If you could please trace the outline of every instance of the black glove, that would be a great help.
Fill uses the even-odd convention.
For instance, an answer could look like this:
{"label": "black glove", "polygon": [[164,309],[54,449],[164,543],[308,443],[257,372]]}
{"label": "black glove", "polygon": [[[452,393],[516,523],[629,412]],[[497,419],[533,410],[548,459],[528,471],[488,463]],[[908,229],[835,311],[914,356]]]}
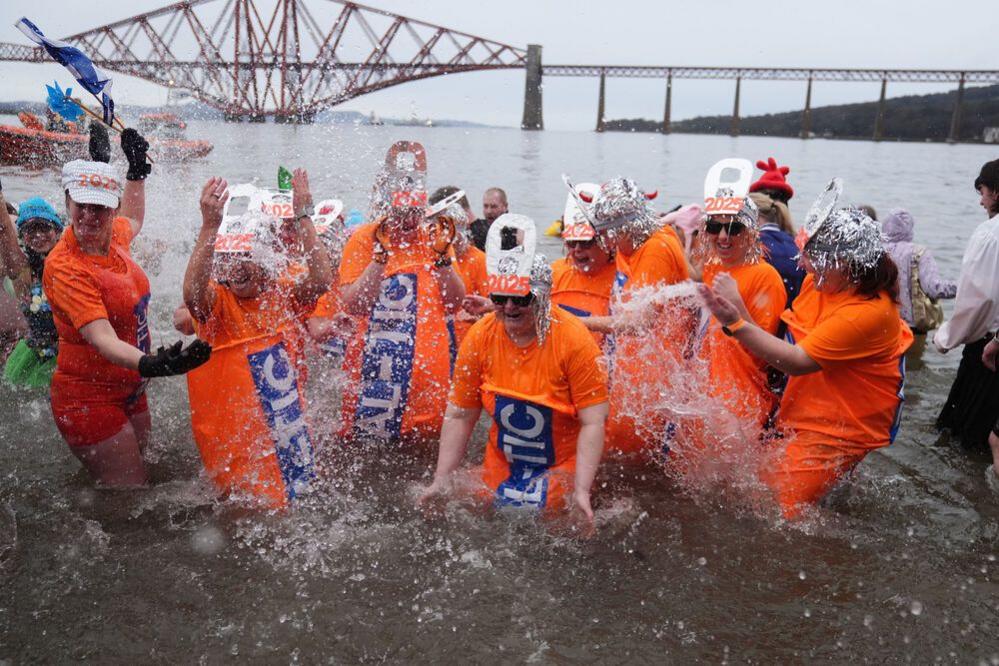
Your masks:
{"label": "black glove", "polygon": [[94,122],[90,125],[89,136],[89,152],[91,160],[105,163],[109,163],[111,159],[111,146],[108,131],[103,124]]}
{"label": "black glove", "polygon": [[121,131],[121,146],[129,164],[126,178],[133,181],[145,179],[151,171],[152,166],[146,160],[147,153],[149,146],[148,142],[132,127]]}
{"label": "black glove", "polygon": [[144,355],[139,361],[138,370],[141,377],[159,377],[185,374],[208,361],[211,353],[211,345],[199,339],[197,339],[185,348],[182,348],[182,341],[178,341],[168,348],[160,347],[155,354]]}

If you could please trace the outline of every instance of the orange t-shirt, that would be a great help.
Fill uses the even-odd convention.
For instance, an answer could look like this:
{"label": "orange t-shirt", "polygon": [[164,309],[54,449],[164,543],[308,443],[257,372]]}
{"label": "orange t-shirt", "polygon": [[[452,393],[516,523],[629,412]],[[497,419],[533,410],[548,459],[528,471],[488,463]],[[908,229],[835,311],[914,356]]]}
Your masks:
{"label": "orange t-shirt", "polygon": [[618,276],[617,265],[612,261],[594,275],[578,269],[569,258],[561,258],[552,263],[553,279],[551,297],[553,303],[580,317],[605,316],[609,314],[612,291]]}
{"label": "orange t-shirt", "polygon": [[148,278],[130,255],[132,231],[128,218],[119,217],[114,220],[110,247],[107,255],[97,256],[84,253],[77,242],[73,228],[69,226],[46,259],[43,277],[43,288],[52,308],[54,321],[59,335],[59,349],[55,383],[60,384],[68,381],[102,385],[100,392],[113,400],[130,398],[143,384],[138,372],[112,364],[84,339],[78,329],[96,320],[107,318],[119,339],[148,353],[151,348],[147,319],[150,290]]}
{"label": "orange t-shirt", "polygon": [[578,410],[608,401],[607,378],[600,359],[601,351],[582,323],[572,314],[553,308],[551,326],[543,344],[536,341],[523,348],[516,346],[506,333],[503,325],[492,312],[473,325],[460,348],[449,402],[464,408],[485,407],[493,419],[485,454],[483,480],[495,493],[496,502],[502,504],[552,506],[555,498],[565,491],[566,485],[560,481],[555,488],[546,473],[555,470],[571,477],[575,465],[576,447],[580,429]]}
{"label": "orange t-shirt", "polygon": [[[737,340],[724,334],[717,320],[712,317],[700,351],[700,356],[708,362],[712,395],[723,397],[730,412],[744,419],[752,419],[758,426],[763,423],[773,406],[774,397],[767,384],[766,364],[748,352]],[[780,274],[768,263],[762,261],[735,267],[724,267],[717,263],[709,263],[704,267],[703,280],[710,287],[719,273],[728,273],[736,280],[740,295],[756,325],[771,334],[776,334],[786,301],[786,294]]]}
{"label": "orange t-shirt", "polygon": [[[461,259],[454,258],[454,268],[461,278],[466,290],[466,295],[477,295],[485,297],[489,296],[487,284],[486,256],[484,252],[469,243],[466,251]],[[470,327],[478,320],[462,310],[455,315],[455,329],[457,341],[460,344]]]}
{"label": "orange t-shirt", "polygon": [[[331,319],[343,313],[344,309],[339,286],[334,285],[320,298],[308,318]],[[341,360],[346,351],[346,346],[349,341],[349,333],[338,333],[318,343],[319,350]]]}
{"label": "orange t-shirt", "polygon": [[872,448],[888,445],[896,434],[902,401],[904,374],[904,353],[912,343],[913,335],[900,317],[896,306],[885,293],[870,300],[851,291],[828,294],[816,291],[813,276],[807,275],[798,296],[781,318],[787,323],[789,337],[821,366],[821,370],[810,374],[790,377],[780,407],[778,425],[793,430],[812,431]]}
{"label": "orange t-shirt", "polygon": [[629,276],[625,289],[661,284],[674,284],[688,279],[689,274],[683,251],[683,247],[675,231],[670,226],[665,226],[655,232],[638,248],[629,256],[625,257],[620,251],[617,256],[620,271]]}
{"label": "orange t-shirt", "polygon": [[[612,395],[607,444],[608,450],[633,453],[648,447],[663,434],[666,425],[660,413],[635,414],[631,407],[642,402],[642,393],[649,377],[657,377],[660,389],[665,388],[664,368],[681,364],[685,354],[689,353],[690,343],[696,326],[688,312],[677,320],[677,311],[660,317],[649,327],[656,335],[615,334],[612,356]],[[615,287],[615,294],[626,301],[631,290],[652,286],[664,286],[681,282],[688,278],[688,270],[679,238],[671,227],[665,226],[654,233],[628,257],[618,252],[619,285],[626,276],[623,287]]]}
{"label": "orange t-shirt", "polygon": [[210,361],[187,374],[192,430],[207,472],[223,490],[250,493],[278,506],[295,497],[314,476],[312,442],[306,422],[303,388],[289,335],[296,327],[296,316],[282,290],[275,288],[256,298],[240,299],[228,289],[214,282],[209,285],[215,296],[212,310],[204,322],[194,322],[198,337],[213,345]]}
{"label": "orange t-shirt", "polygon": [[[360,317],[343,366],[353,380],[344,392],[342,414],[345,436],[370,437],[393,441],[402,438],[433,441],[438,438],[446,405],[451,370],[457,349],[453,316],[446,311],[439,283],[432,270],[436,255],[432,249],[418,243],[390,248],[389,259],[383,271],[379,294],[370,313]],[[375,222],[358,227],[345,246],[340,269],[341,285],[346,286],[357,280],[370,263],[373,255]]]}

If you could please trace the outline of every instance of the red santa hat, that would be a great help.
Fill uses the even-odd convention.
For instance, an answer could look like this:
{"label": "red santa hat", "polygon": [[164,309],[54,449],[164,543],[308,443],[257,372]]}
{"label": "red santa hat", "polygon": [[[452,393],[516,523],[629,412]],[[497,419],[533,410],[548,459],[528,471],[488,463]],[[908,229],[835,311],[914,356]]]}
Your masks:
{"label": "red santa hat", "polygon": [[785,166],[778,166],[774,157],[769,157],[767,161],[759,160],[755,165],[764,172],[760,179],[753,183],[750,187],[750,192],[755,192],[763,190],[771,190],[785,193],[788,200],[792,198],[794,193],[793,189],[787,182],[785,177],[790,171],[789,167]]}

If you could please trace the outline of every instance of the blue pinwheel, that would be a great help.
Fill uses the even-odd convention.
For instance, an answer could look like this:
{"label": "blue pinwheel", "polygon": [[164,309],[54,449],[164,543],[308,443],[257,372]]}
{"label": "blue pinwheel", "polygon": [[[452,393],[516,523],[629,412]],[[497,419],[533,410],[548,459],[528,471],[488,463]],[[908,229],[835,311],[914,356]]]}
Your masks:
{"label": "blue pinwheel", "polygon": [[64,92],[56,80],[53,87],[46,84],[46,88],[48,92],[48,96],[47,100],[49,108],[67,121],[74,122],[82,115],[83,111],[71,99],[72,88],[67,88]]}

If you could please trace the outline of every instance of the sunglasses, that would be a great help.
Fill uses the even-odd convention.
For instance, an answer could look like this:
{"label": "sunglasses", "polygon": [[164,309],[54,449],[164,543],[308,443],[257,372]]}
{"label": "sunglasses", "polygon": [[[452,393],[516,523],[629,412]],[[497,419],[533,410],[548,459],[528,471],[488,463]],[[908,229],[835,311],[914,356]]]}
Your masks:
{"label": "sunglasses", "polygon": [[572,249],[578,247],[582,249],[589,249],[595,246],[598,240],[594,239],[591,239],[589,240],[568,240],[564,241],[567,248]]}
{"label": "sunglasses", "polygon": [[503,307],[507,301],[511,302],[514,306],[523,307],[530,305],[534,298],[533,294],[529,294],[520,296],[514,296],[495,294],[490,294],[490,299],[495,306],[499,307]]}
{"label": "sunglasses", "polygon": [[726,230],[728,236],[733,237],[742,233],[746,228],[743,224],[735,222],[725,222],[725,223],[713,220],[708,220],[705,224],[705,232],[711,235],[718,235],[724,227]]}

